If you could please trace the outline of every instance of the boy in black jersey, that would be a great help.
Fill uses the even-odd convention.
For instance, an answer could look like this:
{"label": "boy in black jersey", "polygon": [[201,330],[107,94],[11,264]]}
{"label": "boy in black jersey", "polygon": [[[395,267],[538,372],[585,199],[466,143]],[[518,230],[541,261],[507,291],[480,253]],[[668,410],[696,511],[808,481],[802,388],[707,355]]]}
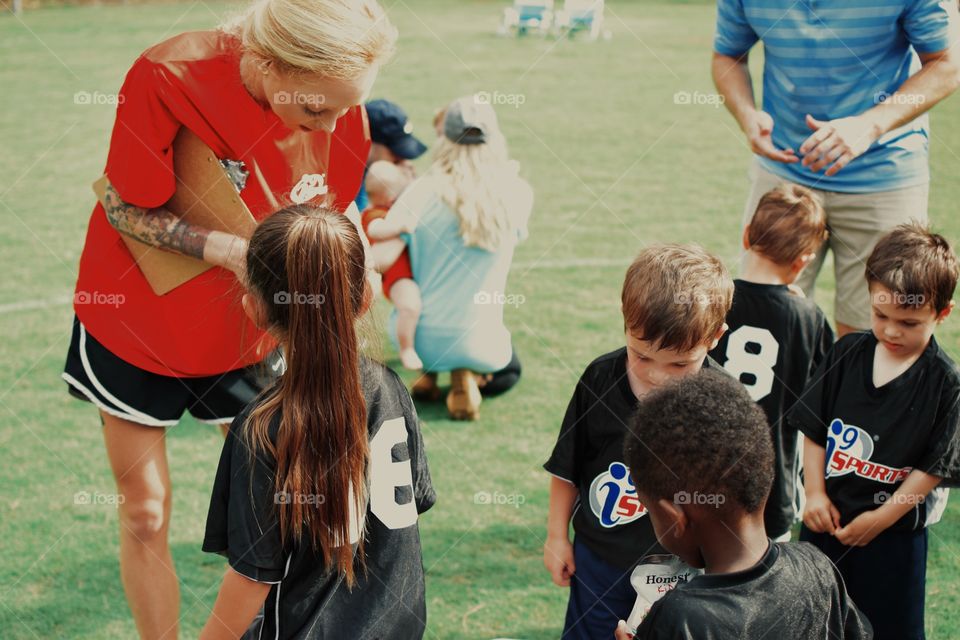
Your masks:
{"label": "boy in black jersey", "polygon": [[739,379],[764,410],[771,426],[776,462],[773,487],[764,514],[768,536],[780,541],[788,540],[796,512],[799,465],[798,431],[782,420],[832,345],[834,337],[825,315],[813,301],[793,293],[789,288],[812,259],[827,236],[826,217],[822,206],[812,191],[801,186],[784,184],[763,195],[751,221],[743,233],[742,277],[736,280],[732,307],[726,318],[729,330],[710,353],[731,375]]}
{"label": "boy in black jersey", "polygon": [[[635,470],[634,481],[661,544],[691,566],[704,568],[706,572],[676,586],[653,605],[636,633],[637,640],[677,639],[714,640],[773,638],[780,640],[808,640],[813,638],[870,639],[870,626],[848,597],[840,573],[823,554],[807,543],[778,543],[767,538],[762,510],[774,476],[774,456],[769,427],[763,413],[740,384],[719,372],[705,370],[650,394],[642,400],[623,445],[626,462]],[[616,638],[631,637],[621,622]]]}
{"label": "boy in black jersey", "polygon": [[878,637],[900,640],[922,639],[928,526],[939,520],[945,507],[946,487],[960,483],[960,411],[960,372],[932,335],[936,327],[950,314],[960,266],[946,239],[917,224],[899,226],[881,239],[868,260],[866,270],[872,305],[872,331],[846,335],[836,343],[787,418],[803,432],[806,501],[801,539],[813,542],[837,564],[855,601],[872,622]]}
{"label": "boy in black jersey", "polygon": [[[722,262],[695,245],[658,245],[644,249],[628,269],[622,291],[622,309],[627,346],[597,358],[584,371],[569,404],[558,439],[545,468],[552,476],[547,541],[544,547],[544,562],[556,585],[570,587],[563,639],[611,638],[619,619],[628,617],[638,596],[630,582],[632,569],[646,556],[662,554],[642,502],[638,499],[622,455],[627,420],[636,407],[637,399],[671,379],[692,374],[704,367],[719,367],[706,356],[726,329],[724,319],[730,307],[734,286]],[[568,536],[571,518],[576,538],[572,545]]]}

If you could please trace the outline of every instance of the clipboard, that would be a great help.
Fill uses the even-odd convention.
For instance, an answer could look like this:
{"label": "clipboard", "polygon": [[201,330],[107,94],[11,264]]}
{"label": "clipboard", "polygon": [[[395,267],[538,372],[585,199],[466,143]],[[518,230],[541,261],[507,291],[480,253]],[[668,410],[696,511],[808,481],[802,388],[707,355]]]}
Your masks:
{"label": "clipboard", "polygon": [[[256,220],[247,208],[216,155],[198,136],[185,127],[181,128],[173,143],[173,162],[176,179],[176,191],[163,208],[191,223],[205,228],[229,233],[249,239],[257,225]],[[121,234],[127,247],[150,286],[157,295],[163,295],[215,266],[201,260],[147,244]],[[103,203],[109,177],[104,175],[92,185],[98,200]]]}

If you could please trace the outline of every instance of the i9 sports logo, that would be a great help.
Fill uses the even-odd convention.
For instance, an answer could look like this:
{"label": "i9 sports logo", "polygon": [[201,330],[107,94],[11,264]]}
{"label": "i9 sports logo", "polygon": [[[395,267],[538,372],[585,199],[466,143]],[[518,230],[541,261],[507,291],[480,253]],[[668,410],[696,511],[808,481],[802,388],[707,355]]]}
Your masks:
{"label": "i9 sports logo", "polygon": [[862,429],[856,426],[844,424],[841,419],[834,419],[828,427],[825,462],[825,478],[844,476],[851,473],[866,479],[892,484],[902,481],[913,469],[891,467],[871,460],[875,445],[872,436]]}
{"label": "i9 sports logo", "polygon": [[869,460],[873,452],[874,444],[870,435],[865,431],[857,426],[844,424],[841,419],[833,419],[828,429],[825,458],[827,462],[825,477],[835,477],[845,475],[853,471],[850,467],[835,464],[835,452],[841,452],[846,455],[838,456],[844,459],[855,458],[862,460]]}
{"label": "i9 sports logo", "polygon": [[628,467],[620,462],[612,462],[607,470],[596,477],[591,484],[589,494],[590,505],[591,509],[603,527],[609,528],[630,523],[645,515],[647,511],[638,498],[634,484],[630,477]]}

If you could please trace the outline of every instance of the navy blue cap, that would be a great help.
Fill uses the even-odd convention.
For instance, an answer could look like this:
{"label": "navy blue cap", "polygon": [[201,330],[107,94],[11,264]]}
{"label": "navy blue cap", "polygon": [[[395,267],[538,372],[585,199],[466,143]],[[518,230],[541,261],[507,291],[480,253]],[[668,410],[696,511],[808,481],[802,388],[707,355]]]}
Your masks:
{"label": "navy blue cap", "polygon": [[428,148],[418,139],[412,135],[412,126],[405,112],[395,103],[383,99],[371,100],[366,105],[372,141],[385,146],[398,157],[409,160],[418,159]]}

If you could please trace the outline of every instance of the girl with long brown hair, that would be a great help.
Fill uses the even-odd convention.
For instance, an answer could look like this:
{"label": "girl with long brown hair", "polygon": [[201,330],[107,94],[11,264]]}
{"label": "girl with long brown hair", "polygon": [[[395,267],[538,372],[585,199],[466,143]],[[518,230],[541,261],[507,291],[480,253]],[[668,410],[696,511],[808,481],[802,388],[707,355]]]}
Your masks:
{"label": "girl with long brown hair", "polygon": [[286,371],[234,420],[226,440],[214,486],[203,549],[227,556],[229,564],[214,608],[201,638],[239,638],[262,607],[263,615],[249,631],[257,638],[420,638],[425,626],[424,582],[417,518],[435,502],[416,413],[406,389],[394,372],[360,354],[357,324],[372,302],[372,293],[367,280],[363,244],[354,223],[336,211],[300,205],[281,210],[260,224],[250,241],[246,262],[248,290],[242,304],[251,320],[281,343],[287,364]]}

